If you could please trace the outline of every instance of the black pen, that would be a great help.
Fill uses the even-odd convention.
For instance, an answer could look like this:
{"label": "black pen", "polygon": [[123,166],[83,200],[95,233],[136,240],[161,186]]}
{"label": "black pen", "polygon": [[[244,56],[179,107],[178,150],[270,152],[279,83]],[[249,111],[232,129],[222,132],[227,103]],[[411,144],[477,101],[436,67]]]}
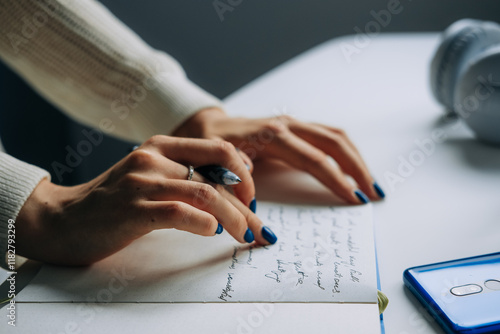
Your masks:
{"label": "black pen", "polygon": [[[204,177],[209,181],[217,184],[226,185],[233,185],[238,184],[243,181],[236,174],[232,172],[228,169],[221,166],[215,165],[207,165],[203,166],[197,167],[193,169]],[[129,151],[131,152],[140,147],[137,145],[130,148]]]}
{"label": "black pen", "polygon": [[196,167],[195,170],[209,181],[217,184],[226,185],[233,185],[238,184],[242,181],[236,174],[225,168],[221,166],[215,165],[206,165],[204,166]]}

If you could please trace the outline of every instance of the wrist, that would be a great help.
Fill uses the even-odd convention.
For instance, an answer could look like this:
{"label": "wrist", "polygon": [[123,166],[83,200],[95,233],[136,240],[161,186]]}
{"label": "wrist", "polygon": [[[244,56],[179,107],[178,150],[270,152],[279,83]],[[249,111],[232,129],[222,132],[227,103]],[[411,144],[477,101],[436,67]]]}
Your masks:
{"label": "wrist", "polygon": [[64,202],[67,201],[70,194],[69,187],[58,186],[45,179],[38,184],[24,204],[19,213],[16,219],[16,250],[19,254],[28,258],[45,261],[48,257],[53,245],[57,243],[57,234],[53,232],[58,229],[63,221],[58,218],[63,210]]}
{"label": "wrist", "polygon": [[188,119],[177,128],[172,134],[172,135],[180,137],[206,138],[210,131],[211,125],[215,123],[220,120],[225,119],[228,117],[222,109],[218,108],[207,108],[199,111]]}

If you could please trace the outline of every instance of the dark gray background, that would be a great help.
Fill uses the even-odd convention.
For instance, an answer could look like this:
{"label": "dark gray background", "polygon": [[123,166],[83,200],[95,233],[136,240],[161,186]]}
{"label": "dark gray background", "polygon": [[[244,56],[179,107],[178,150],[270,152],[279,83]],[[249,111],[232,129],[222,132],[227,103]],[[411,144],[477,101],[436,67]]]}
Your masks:
{"label": "dark gray background", "polygon": [[[388,2],[376,0],[348,1],[302,0],[251,0],[231,1],[239,4],[230,11],[224,13],[224,21],[220,20],[212,1],[160,0],[101,0],[109,9],[154,47],[166,51],[180,61],[191,79],[210,92],[222,98],[281,63],[314,46],[332,38],[353,33],[356,26],[364,30],[365,24],[373,19],[371,12],[386,9]],[[0,131],[6,150],[15,156],[43,167],[52,172],[51,163],[55,161],[64,162],[66,145],[75,146],[81,139],[81,126],[73,123],[34,93],[14,74],[2,66],[0,70]],[[403,10],[398,14],[392,16],[389,24],[381,32],[440,31],[456,20],[465,17],[500,21],[500,2],[496,0],[468,1],[461,0],[435,1],[401,0]],[[127,145],[106,137],[105,143],[99,145],[76,171],[65,175],[62,184],[73,184],[88,180],[126,154]]]}

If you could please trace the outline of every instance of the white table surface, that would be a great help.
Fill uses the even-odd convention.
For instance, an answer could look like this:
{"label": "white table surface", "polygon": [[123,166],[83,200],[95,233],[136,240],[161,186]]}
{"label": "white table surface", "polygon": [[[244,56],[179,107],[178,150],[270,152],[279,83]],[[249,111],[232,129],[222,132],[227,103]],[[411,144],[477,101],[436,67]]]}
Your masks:
{"label": "white table surface", "polygon": [[[286,112],[298,118],[333,125],[344,129],[357,145],[375,177],[388,195],[385,201],[375,204],[376,241],[382,289],[391,300],[384,314],[386,332],[390,334],[430,333],[443,332],[403,286],[402,274],[407,267],[500,251],[500,148],[487,146],[475,140],[472,133],[462,122],[456,121],[446,125],[440,120],[444,109],[435,102],[431,94],[429,80],[430,61],[438,42],[438,34],[382,34],[374,39],[348,62],[341,50],[342,42],[353,45],[352,36],[330,41],[299,56],[241,89],[226,100],[229,110],[235,114],[261,116]],[[391,185],[387,178],[388,173],[398,174],[400,157],[418,164],[398,183]],[[446,140],[436,144],[432,153],[422,155],[416,141],[424,142],[432,140],[434,131],[439,129],[444,132]]]}
{"label": "white table surface", "polygon": [[[344,57],[340,48],[341,43],[352,43],[352,36],[330,41],[295,58],[244,87],[226,99],[228,110],[235,115],[267,116],[287,113],[301,119],[325,123],[345,129],[357,145],[375,176],[388,195],[385,201],[375,204],[376,238],[382,289],[389,297],[390,303],[384,315],[386,332],[402,334],[442,332],[403,286],[402,275],[404,269],[411,266],[500,251],[500,225],[497,221],[500,211],[498,204],[500,184],[500,149],[483,145],[473,139],[473,135],[460,122],[444,125],[439,121],[443,110],[431,97],[428,84],[429,62],[438,40],[436,34],[382,34],[353,56],[350,64]],[[204,324],[212,311],[203,311],[212,306],[205,304],[194,306],[166,304],[123,305],[108,312],[109,305],[92,308],[76,304],[18,304],[18,323],[24,324],[24,332],[75,333],[79,332],[110,333],[134,332],[139,328],[151,332],[187,332],[201,328],[210,331]],[[420,153],[415,153],[419,148],[415,142],[428,140],[436,129],[443,129],[447,138],[444,142],[436,144],[434,150],[400,182],[391,187],[386,178],[387,172],[398,174],[399,157],[416,159]],[[335,314],[334,306],[317,305],[302,314],[312,322],[295,324],[298,331],[314,330],[314,324],[323,320],[316,315],[325,311]],[[253,305],[241,305],[226,310],[234,315],[233,320],[251,313]],[[192,323],[176,324],[172,322],[184,310],[197,314]],[[275,315],[290,323],[289,304],[276,309]],[[262,329],[280,333],[280,327]],[[224,327],[232,331],[237,328],[235,323]],[[13,328],[7,328],[9,333],[21,332]],[[6,329],[5,318],[0,327]],[[220,317],[221,324],[228,317]],[[355,318],[347,320],[356,324]]]}

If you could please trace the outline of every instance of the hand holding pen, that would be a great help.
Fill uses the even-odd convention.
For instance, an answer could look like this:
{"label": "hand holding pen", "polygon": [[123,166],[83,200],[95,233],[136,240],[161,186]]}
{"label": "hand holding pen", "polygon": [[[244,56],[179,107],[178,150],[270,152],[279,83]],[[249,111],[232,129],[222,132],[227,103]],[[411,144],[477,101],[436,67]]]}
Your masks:
{"label": "hand holding pen", "polygon": [[[177,229],[203,236],[212,237],[224,230],[240,243],[274,244],[277,239],[273,232],[250,210],[249,205],[255,195],[253,179],[233,145],[215,140],[154,136],[93,180],[79,185],[68,187],[56,185],[45,179],[39,183],[17,216],[16,225],[16,251],[29,258],[45,262],[68,265],[87,265],[100,260],[122,249],[138,238],[157,229]],[[208,184],[201,172],[213,181],[226,184],[238,182],[231,186],[231,193],[226,187],[219,184]],[[193,166],[207,166],[196,173]],[[219,166],[229,167],[230,173]]]}
{"label": "hand holding pen", "polygon": [[[249,189],[255,191],[250,173],[250,166],[240,158],[235,158],[239,162],[232,161],[228,161],[226,152],[219,152],[220,157],[210,157],[204,152],[202,159],[206,161],[216,158],[215,159],[224,161],[224,165],[229,165],[235,167],[244,164],[244,169],[240,168],[238,173],[246,174],[246,183],[235,173],[227,168],[223,167],[219,164],[201,164],[196,168],[187,164],[188,171],[186,179],[206,183],[216,184],[213,188],[223,192],[229,201],[242,212],[249,209],[255,214],[256,208],[256,201],[253,197],[246,208],[244,204],[246,201],[242,196],[242,190]],[[269,243],[276,243],[276,237],[272,231],[265,226],[259,234]],[[248,230],[244,237],[245,241],[249,242],[253,241],[254,236],[251,230]],[[231,156],[239,157],[239,154],[232,145],[227,145],[231,152]],[[220,186],[235,186],[230,191]],[[218,234],[223,230],[219,223],[216,233]],[[129,150],[132,152],[139,148],[139,146],[135,146]],[[254,215],[245,214],[248,218],[253,219]],[[204,144],[208,140],[202,140]]]}

